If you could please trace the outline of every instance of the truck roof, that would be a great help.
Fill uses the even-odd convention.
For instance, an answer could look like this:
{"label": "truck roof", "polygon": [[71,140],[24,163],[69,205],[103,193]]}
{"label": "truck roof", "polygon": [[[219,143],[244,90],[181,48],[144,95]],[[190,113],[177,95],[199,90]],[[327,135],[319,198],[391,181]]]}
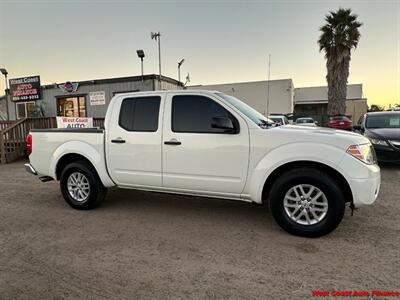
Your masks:
{"label": "truck roof", "polygon": [[222,93],[218,91],[208,90],[203,90],[199,89],[199,90],[192,89],[188,90],[186,89],[184,90],[163,90],[147,91],[135,92],[119,93],[114,96],[125,95],[150,95],[166,93],[186,94],[211,94]]}

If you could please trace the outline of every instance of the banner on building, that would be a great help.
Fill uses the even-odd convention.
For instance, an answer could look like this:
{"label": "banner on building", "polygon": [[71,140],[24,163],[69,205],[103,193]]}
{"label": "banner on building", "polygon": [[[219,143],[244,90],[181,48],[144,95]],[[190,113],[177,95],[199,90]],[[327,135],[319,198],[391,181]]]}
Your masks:
{"label": "banner on building", "polygon": [[81,117],[57,117],[57,127],[60,128],[93,128],[93,118]]}
{"label": "banner on building", "polygon": [[33,76],[29,77],[26,77],[14,79],[9,79],[10,87],[11,101],[22,101],[37,100],[41,98],[41,91],[40,76]]}
{"label": "banner on building", "polygon": [[95,92],[91,92],[89,93],[89,97],[90,105],[94,106],[97,105],[105,105],[105,91],[97,91]]}
{"label": "banner on building", "polygon": [[79,83],[73,83],[69,81],[68,81],[63,84],[58,85],[59,88],[65,93],[72,93],[77,91],[79,86]]}

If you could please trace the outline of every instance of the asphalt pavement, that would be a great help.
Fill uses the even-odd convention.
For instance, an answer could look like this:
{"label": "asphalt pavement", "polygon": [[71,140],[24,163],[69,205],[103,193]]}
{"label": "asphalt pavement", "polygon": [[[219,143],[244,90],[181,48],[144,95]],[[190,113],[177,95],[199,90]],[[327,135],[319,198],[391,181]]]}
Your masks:
{"label": "asphalt pavement", "polygon": [[62,199],[57,182],[42,183],[35,177],[25,172],[22,161],[0,166],[0,299],[57,299],[61,298],[110,299],[293,299],[311,297],[312,290],[400,290],[400,167],[383,167],[382,172],[382,188],[376,204],[357,210],[352,217],[348,208],[341,224],[333,233],[318,239],[309,239],[292,236],[279,228],[265,207],[242,202],[150,193],[128,190],[111,189],[104,204],[98,209],[87,211],[72,210]]}

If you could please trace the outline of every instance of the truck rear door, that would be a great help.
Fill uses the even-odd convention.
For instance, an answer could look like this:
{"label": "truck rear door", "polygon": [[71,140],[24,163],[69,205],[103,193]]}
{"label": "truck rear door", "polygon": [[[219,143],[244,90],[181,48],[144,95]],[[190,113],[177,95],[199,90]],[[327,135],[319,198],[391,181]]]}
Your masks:
{"label": "truck rear door", "polygon": [[106,134],[106,155],[109,173],[116,184],[121,186],[144,187],[161,187],[162,183],[161,172],[161,149],[162,127],[162,109],[164,101],[164,93],[158,93],[153,95],[126,96],[114,99],[114,101],[109,123]]}

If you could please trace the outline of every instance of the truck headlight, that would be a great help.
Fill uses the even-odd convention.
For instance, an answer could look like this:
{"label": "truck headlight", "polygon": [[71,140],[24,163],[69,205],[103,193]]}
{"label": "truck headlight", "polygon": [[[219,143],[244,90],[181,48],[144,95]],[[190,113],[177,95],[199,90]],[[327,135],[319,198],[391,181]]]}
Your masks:
{"label": "truck headlight", "polygon": [[387,146],[388,146],[388,143],[384,140],[377,139],[373,138],[370,139],[370,140],[372,144],[376,145]]}
{"label": "truck headlight", "polygon": [[360,145],[352,145],[347,148],[346,153],[367,164],[371,165],[376,163],[376,158],[375,153],[371,145],[372,144],[364,144]]}

